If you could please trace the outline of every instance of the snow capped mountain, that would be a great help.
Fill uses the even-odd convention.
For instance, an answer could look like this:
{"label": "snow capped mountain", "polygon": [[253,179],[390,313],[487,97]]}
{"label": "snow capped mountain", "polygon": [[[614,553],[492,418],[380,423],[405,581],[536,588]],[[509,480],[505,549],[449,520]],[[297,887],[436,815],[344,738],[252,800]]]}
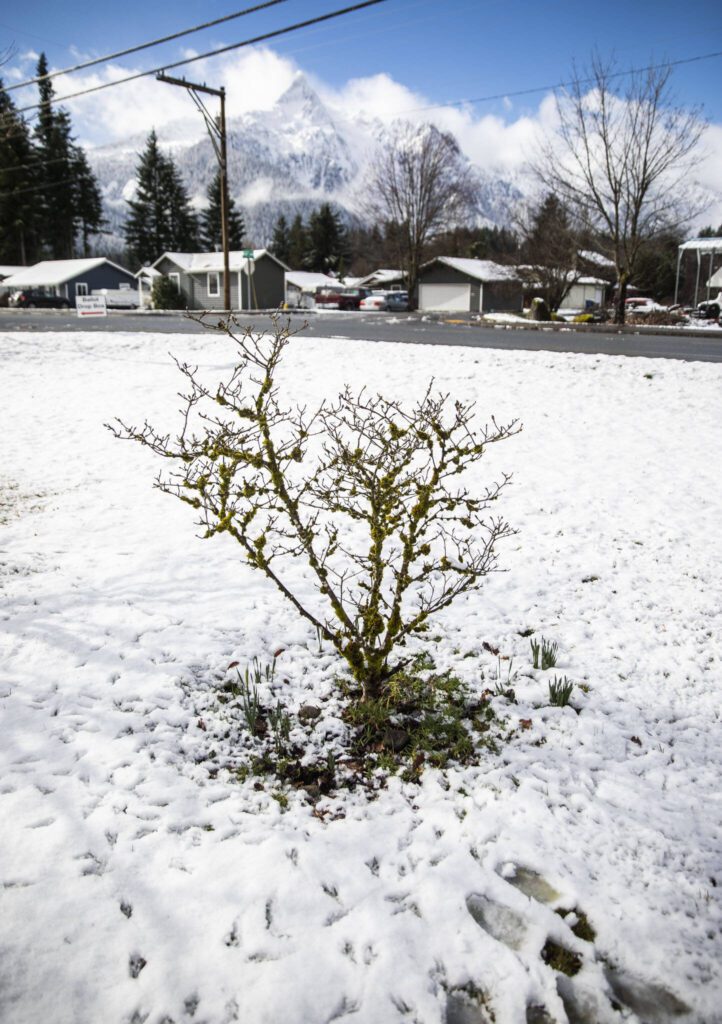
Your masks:
{"label": "snow capped mountain", "polygon": [[[282,213],[290,220],[298,211],[305,216],[322,202],[331,202],[350,219],[364,220],[362,187],[365,171],[387,129],[380,121],[340,116],[328,108],[300,72],[270,110],[250,112],[228,120],[229,183],[232,196],[243,212],[249,238],[261,246],[268,243],[277,217]],[[174,156],[196,207],[205,207],[205,194],[218,164],[200,115],[189,112],[189,118],[158,129],[160,144]],[[93,149],[87,154],[102,187],[110,229],[119,235],[127,212],[127,200],[133,196],[138,155],[145,146],[146,136],[137,136],[121,146],[115,145]],[[480,206],[484,220],[490,224],[508,223],[508,211],[521,195],[513,183],[478,170]]]}

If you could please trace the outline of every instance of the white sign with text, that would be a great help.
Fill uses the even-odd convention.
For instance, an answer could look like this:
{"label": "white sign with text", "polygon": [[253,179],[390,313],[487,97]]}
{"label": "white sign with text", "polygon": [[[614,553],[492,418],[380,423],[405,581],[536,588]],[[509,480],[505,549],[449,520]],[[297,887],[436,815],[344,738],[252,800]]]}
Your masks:
{"label": "white sign with text", "polygon": [[103,317],[107,316],[106,296],[94,296],[76,296],[76,308],[78,317],[100,316]]}

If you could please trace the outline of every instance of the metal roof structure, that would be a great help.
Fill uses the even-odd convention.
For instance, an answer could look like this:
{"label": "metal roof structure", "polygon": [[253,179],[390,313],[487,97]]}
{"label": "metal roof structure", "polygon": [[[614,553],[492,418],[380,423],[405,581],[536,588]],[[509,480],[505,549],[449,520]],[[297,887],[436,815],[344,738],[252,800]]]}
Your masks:
{"label": "metal roof structure", "polygon": [[675,288],[675,305],[678,301],[679,281],[682,258],[686,252],[696,252],[696,273],[694,299],[694,306],[698,303],[702,256],[709,256],[708,280],[706,286],[706,299],[710,300],[714,267],[714,258],[716,254],[722,255],[722,237],[693,238],[678,246],[678,253]]}

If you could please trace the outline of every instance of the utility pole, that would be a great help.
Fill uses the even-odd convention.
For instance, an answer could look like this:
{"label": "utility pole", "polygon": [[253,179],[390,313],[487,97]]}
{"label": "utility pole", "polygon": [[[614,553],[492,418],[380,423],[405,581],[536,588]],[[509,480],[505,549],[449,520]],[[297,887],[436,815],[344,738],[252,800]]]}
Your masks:
{"label": "utility pole", "polygon": [[[224,307],[229,313],[231,308],[230,295],[229,245],[228,214],[229,209],[225,104],[225,88],[216,89],[177,78],[168,76],[161,72],[156,75],[157,80],[186,89],[203,117],[218,161],[220,172],[221,222],[223,257]],[[213,117],[204,105],[199,93],[206,93],[220,98],[220,117]]]}

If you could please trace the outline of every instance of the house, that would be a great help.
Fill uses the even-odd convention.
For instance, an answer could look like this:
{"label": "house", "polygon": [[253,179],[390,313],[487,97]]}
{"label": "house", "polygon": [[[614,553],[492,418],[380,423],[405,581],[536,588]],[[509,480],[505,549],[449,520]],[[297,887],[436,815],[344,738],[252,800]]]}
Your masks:
{"label": "house", "polygon": [[43,261],[32,266],[23,268],[3,281],[3,287],[15,290],[31,289],[66,298],[71,306],[75,305],[76,296],[86,296],[99,289],[119,289],[124,286],[134,288],[136,283],[133,273],[104,257]]}
{"label": "house", "polygon": [[391,291],[398,290],[404,290],[406,287],[406,276],[401,270],[387,269],[379,269],[363,277],[351,279],[346,279],[346,284],[350,286],[367,288],[371,290]]}
{"label": "house", "polygon": [[585,310],[591,306],[601,307],[606,304],[607,293],[610,289],[609,282],[603,278],[588,276],[574,278],[574,282],[559,306],[560,310],[571,309]]}
{"label": "house", "polygon": [[315,308],[314,295],[317,288],[322,287],[339,286],[339,280],[322,273],[288,270],[285,275],[285,287],[286,303],[288,307]]}
{"label": "house", "polygon": [[418,306],[420,310],[460,312],[521,311],[523,303],[523,287],[515,269],[490,261],[467,258],[437,257],[422,266],[419,273],[418,294]]}
{"label": "house", "polygon": [[[141,278],[152,279],[154,271],[171,279],[179,292],[181,308],[203,310],[224,308],[223,268],[223,252],[189,253],[165,252],[151,266],[140,271]],[[230,251],[229,256],[231,309],[243,310],[279,309],[285,301],[285,273],[290,269],[266,249]],[[246,258],[244,252],[252,252],[252,259]]]}

